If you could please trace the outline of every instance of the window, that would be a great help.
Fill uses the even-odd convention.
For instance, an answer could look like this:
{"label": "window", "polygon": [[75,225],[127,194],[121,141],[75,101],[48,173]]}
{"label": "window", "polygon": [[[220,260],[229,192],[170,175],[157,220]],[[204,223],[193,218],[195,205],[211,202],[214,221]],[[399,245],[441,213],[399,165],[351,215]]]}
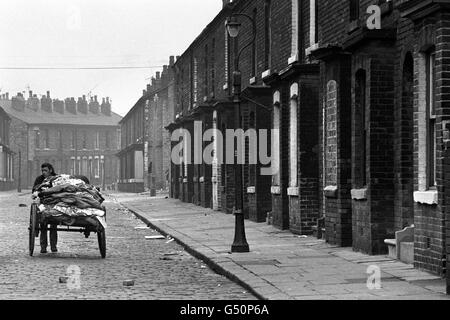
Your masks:
{"label": "window", "polygon": [[117,148],[115,149],[120,149],[121,147],[121,129],[117,129],[116,131],[117,139]]}
{"label": "window", "polygon": [[74,130],[72,131],[71,140],[71,149],[75,149],[76,147],[76,131]]}
{"label": "window", "polygon": [[83,157],[81,164],[81,171],[80,171],[82,175],[88,176],[89,175],[88,170],[88,159],[85,157]]}
{"label": "window", "polygon": [[281,119],[280,108],[280,92],[276,91],[273,96],[273,135],[274,139],[272,147],[273,155],[273,161],[272,165],[274,170],[273,171],[274,173],[272,179],[273,179],[272,184],[274,186],[280,186],[280,145],[281,147],[280,140],[280,123]]}
{"label": "window", "polygon": [[230,67],[230,37],[227,30],[226,25],[226,20],[225,23],[225,43],[224,66],[225,84],[227,87],[229,83]]}
{"label": "window", "polygon": [[[256,55],[256,42],[255,40],[252,44],[251,64],[251,77],[255,77],[256,75],[257,66]],[[257,10],[255,7],[253,10],[253,20],[256,24],[257,20]]]}
{"label": "window", "polygon": [[35,132],[35,148],[38,149],[40,148],[40,132],[41,131],[37,130]]}
{"label": "window", "polygon": [[94,162],[94,172],[95,178],[99,178],[100,176],[100,160],[97,156]]}
{"label": "window", "polygon": [[264,64],[265,70],[266,70],[270,69],[271,49],[271,2],[270,0],[266,0],[264,5],[265,15],[265,26],[264,24],[265,30],[265,43],[264,41],[265,49]]}
{"label": "window", "polygon": [[49,131],[48,129],[44,129],[44,148],[47,149],[49,148]]}
{"label": "window", "polygon": [[214,97],[215,95],[215,58],[216,42],[215,38],[212,39],[211,56],[211,97]]}
{"label": "window", "polygon": [[99,142],[100,138],[100,132],[97,131],[96,133],[95,144],[95,149],[99,150],[97,149],[99,149],[100,141]]}
{"label": "window", "polygon": [[204,97],[207,97],[208,95],[208,75],[209,71],[208,64],[208,45],[205,45],[204,50],[204,65],[205,69],[204,78]]}
{"label": "window", "polygon": [[197,101],[198,89],[198,73],[197,75],[198,67],[198,62],[196,57],[194,57],[193,60],[193,95],[192,100],[194,105],[196,105],[198,100]]}
{"label": "window", "polygon": [[85,131],[83,131],[83,135],[82,146],[83,149],[87,149],[87,132]]}
{"label": "window", "polygon": [[297,140],[298,125],[297,127],[298,107],[298,84],[294,83],[291,87],[290,92],[291,90],[290,97],[291,97],[290,102],[290,177],[289,182],[290,180],[289,187],[297,187],[297,149],[298,145]]}
{"label": "window", "polygon": [[318,4],[317,0],[310,0],[310,46],[312,46],[318,43]]}
{"label": "window", "polygon": [[76,173],[76,160],[75,158],[71,158],[70,170],[70,174],[73,175],[77,174]]}
{"label": "window", "polygon": [[108,149],[110,148],[110,133],[109,131],[105,131],[105,148]]}
{"label": "window", "polygon": [[299,0],[292,0],[292,7],[291,28],[291,58],[288,63],[291,63],[298,60],[299,44],[299,20],[300,22],[299,15]]}
{"label": "window", "polygon": [[359,0],[349,0],[350,20],[351,21],[358,20],[359,18]]}
{"label": "window", "polygon": [[427,180],[428,188],[436,188],[436,117],[435,104],[436,82],[435,52],[432,51],[427,53],[426,66],[426,97],[427,105],[426,103],[427,117]]}
{"label": "window", "polygon": [[60,151],[62,148],[63,150],[63,142],[62,131],[60,130],[58,130],[58,143]]}

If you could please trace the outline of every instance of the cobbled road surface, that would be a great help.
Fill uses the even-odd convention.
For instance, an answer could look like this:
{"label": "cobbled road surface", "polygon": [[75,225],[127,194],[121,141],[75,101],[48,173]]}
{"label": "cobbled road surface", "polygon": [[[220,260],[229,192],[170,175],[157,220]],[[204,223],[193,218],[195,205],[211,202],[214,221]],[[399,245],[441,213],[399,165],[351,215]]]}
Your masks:
{"label": "cobbled road surface", "polygon": [[[82,233],[58,232],[58,253],[40,254],[39,238],[36,238],[34,256],[30,257],[28,247],[28,230],[31,199],[29,194],[20,196],[15,192],[0,192],[0,300],[26,300],[83,299],[102,300],[106,299],[197,300],[252,300],[256,298],[241,287],[223,276],[217,274],[200,261],[189,254],[177,243],[168,239],[146,240],[145,236],[160,235],[155,230],[136,228],[146,226],[130,212],[123,208],[111,196],[106,196],[107,220],[108,227],[106,231],[107,247],[107,258],[102,260],[98,247],[97,235],[93,233],[87,239]],[[134,280],[134,285],[126,286],[123,281]],[[18,207],[24,203],[27,207]],[[63,277],[68,277],[65,284]]]}

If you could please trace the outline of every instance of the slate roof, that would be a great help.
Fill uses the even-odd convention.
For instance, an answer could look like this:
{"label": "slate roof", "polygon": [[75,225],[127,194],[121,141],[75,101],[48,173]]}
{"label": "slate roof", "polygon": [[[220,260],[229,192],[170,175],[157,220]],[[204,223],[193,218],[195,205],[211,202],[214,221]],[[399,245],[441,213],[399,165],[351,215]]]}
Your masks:
{"label": "slate roof", "polygon": [[25,111],[19,111],[13,108],[12,107],[11,100],[0,100],[0,105],[10,117],[14,117],[29,124],[55,124],[78,125],[108,126],[119,126],[119,123],[122,118],[121,116],[111,111],[111,116],[104,115],[100,112],[96,114],[88,111],[87,114],[79,113],[73,114],[65,110],[63,114],[55,111],[49,112],[40,109],[36,111],[25,107]]}

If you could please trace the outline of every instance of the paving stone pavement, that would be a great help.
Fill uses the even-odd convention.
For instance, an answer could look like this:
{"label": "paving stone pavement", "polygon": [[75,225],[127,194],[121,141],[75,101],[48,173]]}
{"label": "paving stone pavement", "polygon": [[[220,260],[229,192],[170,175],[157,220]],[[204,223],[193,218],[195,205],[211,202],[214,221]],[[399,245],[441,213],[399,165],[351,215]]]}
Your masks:
{"label": "paving stone pavement", "polygon": [[[112,194],[116,201],[136,214],[146,223],[164,234],[169,235],[214,269],[247,288],[261,299],[288,300],[412,300],[431,300],[450,299],[445,293],[445,279],[423,271],[417,270],[412,266],[389,258],[385,255],[371,256],[345,248],[332,246],[314,237],[294,235],[289,230],[283,231],[265,223],[245,222],[246,237],[250,247],[250,253],[230,253],[231,247],[234,237],[234,216],[170,198],[163,194],[151,198],[148,193],[136,194],[115,193]],[[380,279],[378,288],[375,279]]]}
{"label": "paving stone pavement", "polygon": [[[0,192],[0,300],[52,300],[57,299],[122,300],[135,299],[168,300],[256,300],[256,297],[234,282],[223,276],[216,273],[199,260],[188,253],[175,241],[168,239],[148,240],[144,236],[159,235],[154,229],[135,229],[135,227],[147,227],[130,212],[122,208],[108,196],[106,201],[108,226],[106,231],[107,245],[107,259],[101,259],[96,234],[92,234],[87,240],[82,233],[58,232],[58,253],[39,254],[39,242],[36,243],[34,256],[30,258],[28,248],[28,228],[30,204],[30,194],[19,195],[15,192]],[[76,289],[76,283],[71,281],[75,277],[67,272],[78,268],[80,272],[80,288]],[[124,280],[134,280],[134,286],[124,286]],[[67,283],[60,283],[60,277],[70,276]],[[20,203],[28,205],[19,208]]]}

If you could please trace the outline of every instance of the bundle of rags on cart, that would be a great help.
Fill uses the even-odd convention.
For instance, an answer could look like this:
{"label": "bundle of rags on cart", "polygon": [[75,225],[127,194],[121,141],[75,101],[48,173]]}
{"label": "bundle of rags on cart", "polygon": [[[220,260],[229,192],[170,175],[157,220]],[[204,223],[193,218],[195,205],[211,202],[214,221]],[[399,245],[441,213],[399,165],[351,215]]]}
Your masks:
{"label": "bundle of rags on cart", "polygon": [[102,203],[104,199],[97,188],[74,176],[61,174],[46,178],[41,185],[36,188],[36,193],[39,198],[40,205],[38,207],[43,219],[51,222],[69,226],[83,224],[89,224],[98,228],[100,223],[106,229],[105,211]]}

